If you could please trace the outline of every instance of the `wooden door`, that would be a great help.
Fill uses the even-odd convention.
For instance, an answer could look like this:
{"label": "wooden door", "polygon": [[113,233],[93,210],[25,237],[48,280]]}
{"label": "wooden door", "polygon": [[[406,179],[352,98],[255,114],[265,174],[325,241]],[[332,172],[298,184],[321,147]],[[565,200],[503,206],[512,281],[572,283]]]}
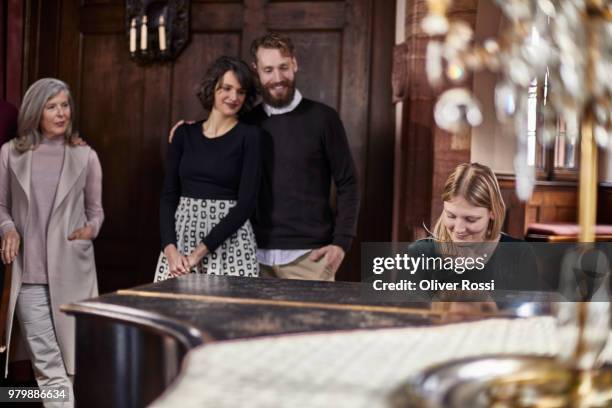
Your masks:
{"label": "wooden door", "polygon": [[[251,40],[269,30],[281,31],[294,39],[299,64],[298,87],[306,97],[321,101],[337,109],[345,125],[358,170],[363,197],[372,196],[379,200],[382,193],[391,204],[391,166],[374,166],[388,183],[378,181],[375,190],[366,195],[367,163],[377,158],[368,156],[369,133],[372,22],[375,8],[373,0],[311,1],[246,0],[242,1],[191,1],[191,38],[183,53],[172,63],[142,67],[131,61],[128,52],[128,41],[124,28],[125,2],[118,0],[49,0],[44,2],[30,1],[32,24],[29,37],[32,49],[27,70],[29,82],[46,75],[55,75],[69,83],[76,99],[78,127],[84,137],[98,152],[103,167],[105,224],[96,243],[96,257],[100,274],[101,290],[105,291],[151,281],[159,250],[158,202],[164,171],[164,159],[168,130],[175,121],[182,118],[202,118],[203,112],[195,96],[195,89],[207,66],[219,55],[237,55],[248,61]],[[359,280],[359,243],[368,229],[363,220],[381,221],[379,216],[367,213],[368,205],[362,201],[360,233],[338,279]],[[392,120],[388,120],[388,130],[375,144],[388,150],[374,149],[379,156],[392,157]],[[386,229],[372,226],[378,233],[367,240],[388,240]],[[392,13],[394,1],[384,1],[386,14]],[[391,30],[389,48],[389,61],[392,36]]]}

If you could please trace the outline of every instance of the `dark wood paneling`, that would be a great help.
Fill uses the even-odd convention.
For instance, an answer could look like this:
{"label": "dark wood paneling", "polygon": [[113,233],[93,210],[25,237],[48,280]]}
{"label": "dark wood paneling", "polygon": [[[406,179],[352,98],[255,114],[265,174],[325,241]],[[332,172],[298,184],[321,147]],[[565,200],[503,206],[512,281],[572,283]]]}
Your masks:
{"label": "dark wood paneling", "polygon": [[340,93],[342,86],[341,78],[342,72],[342,33],[337,31],[333,32],[301,32],[289,31],[285,33],[291,37],[297,50],[296,55],[299,70],[297,76],[298,87],[305,97],[322,102],[338,110],[341,102]]}
{"label": "dark wood paneling", "polygon": [[506,207],[506,218],[502,230],[512,236],[519,238],[525,236],[525,204],[523,201],[519,200],[515,192],[515,183],[514,176],[497,175],[501,193]]}
{"label": "dark wood paneling", "polygon": [[[79,23],[81,16],[77,7],[70,2],[64,2],[57,7],[61,10],[61,13],[55,29],[59,31],[59,42],[58,49],[62,49],[58,56],[58,62],[59,66],[57,74],[55,76],[67,82],[71,87],[76,106],[76,128],[79,129],[82,123],[80,120],[81,114],[81,79],[83,68],[82,49],[83,33],[79,31]],[[90,142],[96,138],[96,133],[86,136]],[[100,78],[98,82],[110,80],[112,78]],[[95,64],[95,61],[91,61],[90,64]],[[37,58],[34,54],[33,58]]]}
{"label": "dark wood paneling", "polygon": [[[370,0],[338,1],[267,2],[263,0],[226,1],[192,1],[191,39],[187,47],[174,63],[143,67],[132,62],[128,55],[123,1],[85,1],[53,0],[46,4],[45,12],[35,0],[30,0],[35,26],[28,29],[40,31],[40,41],[28,55],[28,62],[40,68],[32,70],[28,80],[29,84],[43,73],[56,76],[68,82],[73,90],[77,105],[77,123],[84,136],[100,155],[104,174],[104,206],[107,219],[95,246],[101,287],[105,291],[151,281],[159,249],[158,204],[163,174],[163,164],[169,127],[178,119],[201,119],[204,112],[195,96],[196,88],[208,65],[219,55],[239,55],[248,60],[251,40],[268,30],[281,29],[296,42],[299,68],[298,85],[305,95],[335,107],[343,120],[359,173],[362,196],[362,209],[357,240],[339,275],[338,279],[359,280],[359,249],[361,241],[384,241],[390,238],[391,221],[393,146],[393,112],[390,94],[390,71],[393,24],[395,1],[374,2]],[[372,40],[380,44],[372,48]]]}
{"label": "dark wood paneling", "polygon": [[121,4],[116,4],[106,5],[100,4],[98,5],[86,6],[79,9],[79,31],[82,33],[95,34],[123,34],[125,37],[126,45],[128,40],[124,33],[125,23],[125,7]]}
{"label": "dark wood paneling", "polygon": [[597,215],[599,224],[608,224],[612,225],[612,183],[608,182],[606,183],[600,183],[598,191],[598,210]]}
{"label": "dark wood paneling", "polygon": [[[168,97],[172,66],[166,65],[155,65],[144,70],[143,86],[144,92],[143,119],[139,154],[142,161],[138,166],[136,175],[139,185],[139,205],[138,218],[134,220],[140,231],[159,231],[159,199],[161,191],[161,181],[164,175],[164,170],[157,159],[159,152],[165,149],[167,145],[166,140],[169,130],[169,120],[171,113],[171,105]],[[137,283],[149,281],[151,272],[155,269],[160,250],[159,233],[148,233],[140,234],[142,253],[137,259],[138,263],[137,268],[139,274]],[[150,120],[153,118],[161,118],[161,120]]]}
{"label": "dark wood paneling", "polygon": [[568,187],[558,186],[549,187],[537,186],[532,196],[526,203],[526,217],[525,222],[526,226],[536,222],[542,223],[559,222],[573,223],[577,222],[578,194],[576,186]]}
{"label": "dark wood paneling", "polygon": [[241,57],[247,61],[251,61],[250,52],[250,45],[254,39],[266,33],[265,8],[264,10],[265,2],[261,0],[244,0],[243,3],[244,6],[243,11],[243,24],[242,28],[243,34]]}
{"label": "dark wood paneling", "polygon": [[6,89],[6,70],[7,66],[6,51],[6,47],[8,31],[7,10],[7,5],[4,1],[0,6],[0,98],[6,99],[5,91]]}
{"label": "dark wood paneling", "polygon": [[399,188],[394,192],[400,196],[398,200],[399,208],[397,223],[397,236],[393,239],[401,241],[411,241],[426,233],[421,225],[430,219],[430,198],[432,194],[432,185],[431,181],[433,165],[433,141],[431,125],[433,104],[432,100],[422,100],[411,98],[404,103],[402,138],[400,142],[400,160]]}
{"label": "dark wood paneling", "polygon": [[85,5],[107,4],[120,3],[124,2],[121,0],[81,0],[82,4]]}
{"label": "dark wood paneling", "polygon": [[360,254],[361,247],[360,243],[369,240],[364,234],[364,223],[370,222],[368,216],[362,208],[369,208],[363,199],[366,188],[365,180],[368,167],[366,153],[369,118],[367,114],[370,101],[369,96],[371,59],[370,46],[372,31],[372,18],[373,2],[368,0],[350,2],[351,6],[346,8],[346,24],[343,34],[341,68],[341,87],[339,112],[345,126],[351,150],[357,169],[362,200],[357,231],[357,237],[351,250],[336,277],[340,280],[360,280],[361,270]]}
{"label": "dark wood paneling", "polygon": [[[518,199],[515,192],[515,181],[513,176],[498,175],[502,195],[506,204],[506,224],[505,231],[514,237],[524,237],[530,223],[576,223],[578,218],[578,187],[576,182],[554,182],[542,181],[537,183],[530,199],[525,202]],[[599,209],[597,223],[605,223],[606,211]],[[604,203],[600,199],[600,206]]]}
{"label": "dark wood paneling", "polygon": [[27,48],[28,44],[24,42],[24,30],[25,10],[23,0],[8,0],[6,16],[7,25],[6,48],[6,59],[7,63],[5,68],[6,80],[4,93],[6,100],[18,108],[21,104],[22,88],[22,74],[24,66],[23,55],[24,48]]}
{"label": "dark wood paneling", "polygon": [[227,31],[241,31],[244,17],[243,12],[243,4],[193,4],[191,8],[191,26],[192,32]]}
{"label": "dark wood paneling", "polygon": [[[360,223],[360,233],[364,240],[382,242],[391,240],[393,204],[393,183],[395,136],[394,134],[395,114],[390,83],[392,64],[392,57],[395,33],[394,24],[389,24],[395,20],[396,11],[394,3],[378,1],[374,3],[373,22],[371,61],[371,80],[369,90],[369,112],[368,135],[366,149],[366,159],[367,167],[364,172],[365,186],[361,210],[361,214],[367,214],[368,220],[362,219]],[[354,247],[353,251],[359,249]]]}
{"label": "dark wood paneling", "polygon": [[265,10],[265,15],[267,26],[270,30],[342,30],[347,24],[346,17],[347,7],[344,1],[333,2],[318,4],[314,6],[308,2],[300,2],[274,3],[268,4]]}
{"label": "dark wood paneling", "polygon": [[[105,224],[96,242],[97,267],[104,272],[100,279],[101,291],[114,290],[112,282],[122,281],[125,285],[138,284],[139,260],[152,250],[143,243],[147,236],[144,231],[151,231],[156,222],[156,202],[147,202],[142,198],[146,191],[143,186],[149,176],[143,178],[142,169],[156,167],[147,163],[153,159],[143,155],[142,147],[143,131],[143,119],[142,112],[145,102],[144,71],[130,61],[121,35],[83,35],[81,62],[83,67],[80,80],[80,120],[82,133],[99,155],[103,170],[103,203],[106,216]],[[143,230],[139,218],[143,215],[147,216],[152,226]],[[131,274],[120,276],[122,268],[132,270]]]}

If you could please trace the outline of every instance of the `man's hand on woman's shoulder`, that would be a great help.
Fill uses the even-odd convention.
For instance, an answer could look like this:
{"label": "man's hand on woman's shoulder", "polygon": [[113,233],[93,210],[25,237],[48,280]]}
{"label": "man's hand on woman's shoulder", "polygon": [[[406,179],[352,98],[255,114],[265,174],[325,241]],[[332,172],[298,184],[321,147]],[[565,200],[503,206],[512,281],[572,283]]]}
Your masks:
{"label": "man's hand on woman's shoulder", "polygon": [[88,145],[86,141],[83,140],[80,136],[78,132],[72,135],[70,139],[70,145],[74,147],[82,146],[86,146]]}
{"label": "man's hand on woman's shoulder", "polygon": [[175,132],[178,127],[185,123],[188,124],[192,124],[196,122],[194,121],[186,121],[182,119],[177,122],[174,125],[171,129],[169,135],[168,142],[171,143]]}

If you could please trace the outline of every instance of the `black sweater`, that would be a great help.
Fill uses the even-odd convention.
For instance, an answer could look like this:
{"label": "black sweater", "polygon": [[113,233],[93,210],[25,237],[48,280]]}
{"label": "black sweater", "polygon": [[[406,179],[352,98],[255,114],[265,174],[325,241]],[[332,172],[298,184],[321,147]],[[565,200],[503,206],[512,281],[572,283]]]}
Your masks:
{"label": "black sweater", "polygon": [[[542,290],[542,284],[538,270],[536,257],[530,244],[524,241],[502,233],[500,237],[499,243],[485,266],[482,270],[468,269],[462,274],[458,274],[453,271],[442,271],[438,270],[426,272],[419,272],[422,279],[436,278],[442,282],[459,282],[463,279],[468,279],[474,282],[487,282],[495,279],[497,290]],[[414,242],[407,251],[416,258],[422,254],[429,257],[446,257],[439,253],[435,240],[431,237]]]}
{"label": "black sweater", "polygon": [[[333,243],[348,251],[355,233],[359,207],[359,191],[355,168],[344,129],[336,110],[320,103],[303,98],[299,105],[290,112],[268,117],[261,104],[254,108],[245,120],[263,128],[262,156],[263,160],[262,185],[253,222],[259,248],[268,249],[303,249],[314,248]],[[330,191],[332,179],[337,188],[337,213],[334,217],[330,204]]]}
{"label": "black sweater", "polygon": [[202,241],[211,252],[241,227],[254,211],[261,175],[261,138],[259,129],[250,125],[239,123],[224,135],[211,139],[204,136],[202,132],[202,120],[193,124],[185,124],[176,129],[173,139],[168,148],[166,175],[160,202],[160,221],[162,250],[169,244],[176,244],[175,213],[181,196],[199,199],[212,199],[237,200],[237,204],[209,233]]}

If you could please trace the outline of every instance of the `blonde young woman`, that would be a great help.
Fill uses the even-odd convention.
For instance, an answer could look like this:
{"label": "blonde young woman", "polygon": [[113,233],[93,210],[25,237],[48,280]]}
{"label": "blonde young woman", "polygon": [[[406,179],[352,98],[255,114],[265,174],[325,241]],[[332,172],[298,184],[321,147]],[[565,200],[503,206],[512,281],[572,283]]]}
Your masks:
{"label": "blonde young woman", "polygon": [[498,183],[494,173],[489,167],[478,163],[464,163],[457,166],[447,179],[442,193],[443,209],[433,229],[431,237],[420,241],[411,246],[411,251],[417,251],[432,256],[481,258],[484,267],[480,268],[481,264],[467,268],[439,271],[435,271],[435,278],[447,281],[459,281],[467,279],[477,282],[487,283],[494,279],[496,289],[533,289],[541,287],[536,271],[535,260],[530,248],[519,239],[510,236],[502,232],[505,216],[505,207]]}
{"label": "blonde young woman", "polygon": [[73,127],[74,107],[68,86],[59,79],[45,78],[34,83],[25,93],[19,114],[17,138],[4,144],[0,151],[0,233],[2,237],[1,256],[4,263],[13,265],[13,270],[6,332],[8,345],[11,340],[11,331],[16,315],[40,387],[66,387],[70,395],[70,402],[54,404],[45,403],[45,406],[73,407],[74,401],[70,376],[75,374],[75,334],[74,319],[60,312],[59,305],[97,296],[98,292],[92,240],[96,237],[103,221],[104,215],[101,203],[102,185],[102,172],[97,154],[88,146],[73,144]]}

